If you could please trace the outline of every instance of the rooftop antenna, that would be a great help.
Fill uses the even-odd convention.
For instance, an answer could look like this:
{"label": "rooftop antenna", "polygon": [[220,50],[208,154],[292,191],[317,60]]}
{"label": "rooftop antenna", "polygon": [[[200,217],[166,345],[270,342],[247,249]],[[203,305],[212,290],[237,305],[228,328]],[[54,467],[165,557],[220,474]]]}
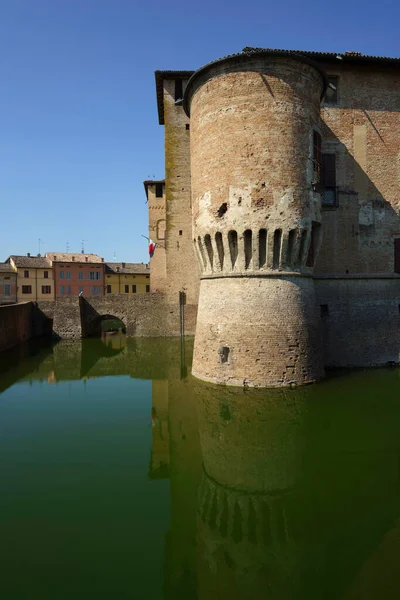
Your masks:
{"label": "rooftop antenna", "polygon": [[44,241],[39,238],[38,241],[38,253],[40,256],[41,252],[41,245],[43,242]]}
{"label": "rooftop antenna", "polygon": [[84,244],[87,240],[82,239],[81,244],[82,244],[81,253],[84,254],[85,252],[84,248]]}
{"label": "rooftop antenna", "polygon": [[113,257],[113,262],[116,262],[116,252],[114,252]]}
{"label": "rooftop antenna", "polygon": [[66,242],[66,252],[69,253],[69,242]]}

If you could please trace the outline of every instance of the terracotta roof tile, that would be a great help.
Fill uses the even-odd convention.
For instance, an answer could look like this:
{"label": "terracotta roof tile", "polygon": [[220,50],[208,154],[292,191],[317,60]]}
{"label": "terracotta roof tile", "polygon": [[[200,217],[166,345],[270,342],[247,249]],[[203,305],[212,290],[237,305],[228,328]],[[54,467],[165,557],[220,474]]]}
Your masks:
{"label": "terracotta roof tile", "polygon": [[65,262],[88,263],[103,263],[105,259],[103,259],[96,254],[69,253],[51,252],[47,252],[46,257],[52,261],[57,262]]}
{"label": "terracotta roof tile", "polygon": [[24,267],[29,268],[51,268],[52,266],[51,261],[45,257],[37,256],[27,256],[11,255],[8,260],[12,259],[17,268],[22,268]]}
{"label": "terracotta roof tile", "polygon": [[123,273],[130,274],[143,274],[150,275],[150,269],[149,264],[141,263],[133,263],[111,262],[106,262],[105,265],[105,272],[109,274]]}

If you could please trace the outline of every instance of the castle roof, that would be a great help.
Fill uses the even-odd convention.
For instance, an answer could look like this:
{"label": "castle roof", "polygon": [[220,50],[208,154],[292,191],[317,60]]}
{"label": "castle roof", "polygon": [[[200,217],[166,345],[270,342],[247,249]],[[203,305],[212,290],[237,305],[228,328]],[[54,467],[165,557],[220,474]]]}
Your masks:
{"label": "castle roof", "polygon": [[161,179],[163,180],[146,180],[143,182],[145,190],[146,196],[148,199],[148,186],[150,185],[161,184],[165,184],[165,179]]}
{"label": "castle roof", "polygon": [[392,57],[365,55],[359,52],[348,51],[344,52],[324,52],[305,50],[292,50],[276,49],[253,47],[246,47],[240,52],[222,57],[208,63],[196,71],[182,70],[159,70],[155,71],[156,88],[159,123],[164,125],[163,79],[190,79],[193,75],[199,71],[204,71],[216,63],[242,57],[247,57],[256,54],[270,54],[268,55],[303,57],[311,60],[317,63],[330,61],[339,61],[343,64],[373,64],[385,66],[400,66],[400,58]]}

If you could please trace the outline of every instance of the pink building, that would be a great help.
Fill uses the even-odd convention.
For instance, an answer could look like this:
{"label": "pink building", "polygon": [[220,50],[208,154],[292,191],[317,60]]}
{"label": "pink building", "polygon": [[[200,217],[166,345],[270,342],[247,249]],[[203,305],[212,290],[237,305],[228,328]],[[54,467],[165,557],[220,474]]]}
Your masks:
{"label": "pink building", "polygon": [[67,296],[76,296],[81,293],[85,296],[97,296],[104,295],[104,259],[95,254],[64,253],[48,252],[45,256],[52,261],[54,273],[55,295],[56,299]]}

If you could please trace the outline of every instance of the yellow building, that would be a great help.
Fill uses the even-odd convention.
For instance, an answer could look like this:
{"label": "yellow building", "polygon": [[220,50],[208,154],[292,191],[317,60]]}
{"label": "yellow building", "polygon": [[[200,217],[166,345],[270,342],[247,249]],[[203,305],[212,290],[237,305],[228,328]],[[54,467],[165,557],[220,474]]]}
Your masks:
{"label": "yellow building", "polygon": [[113,263],[105,263],[105,295],[114,294],[127,294],[131,295],[150,292],[150,269],[148,264],[140,263]]}
{"label": "yellow building", "polygon": [[27,255],[28,256],[20,256],[12,255],[5,261],[17,269],[17,302],[38,301],[54,301],[54,285],[53,270],[51,261],[44,257]]}

